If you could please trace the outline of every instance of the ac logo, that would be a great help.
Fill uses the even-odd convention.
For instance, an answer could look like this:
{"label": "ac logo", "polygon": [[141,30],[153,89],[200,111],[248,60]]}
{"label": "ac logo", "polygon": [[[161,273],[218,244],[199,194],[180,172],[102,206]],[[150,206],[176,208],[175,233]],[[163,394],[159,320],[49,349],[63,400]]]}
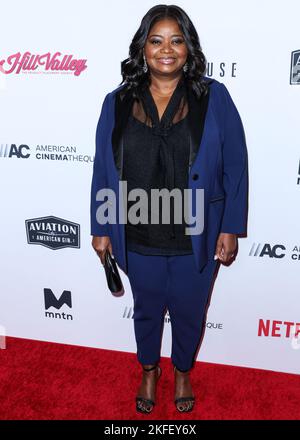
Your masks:
{"label": "ac logo", "polygon": [[293,85],[299,85],[300,83],[300,50],[296,50],[291,53],[291,57],[290,76],[290,84]]}
{"label": "ac logo", "polygon": [[10,146],[7,144],[1,144],[0,149],[0,157],[9,158],[16,157],[20,159],[26,159],[30,157],[30,152],[29,154],[30,149],[28,145],[22,144],[21,145],[17,147],[16,144],[11,144]]}
{"label": "ac logo", "polygon": [[278,244],[271,246],[271,244],[267,243],[263,244],[261,243],[255,244],[257,243],[253,243],[249,253],[250,256],[257,256],[262,257],[267,256],[271,258],[283,258],[285,255],[284,251],[286,250],[285,246]]}

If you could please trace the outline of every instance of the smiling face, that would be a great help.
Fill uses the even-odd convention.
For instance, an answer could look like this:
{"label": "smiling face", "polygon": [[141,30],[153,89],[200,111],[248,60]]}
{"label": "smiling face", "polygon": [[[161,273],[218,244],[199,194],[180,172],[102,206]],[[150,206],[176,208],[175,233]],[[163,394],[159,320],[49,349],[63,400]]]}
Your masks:
{"label": "smiling face", "polygon": [[149,70],[153,73],[167,75],[173,74],[181,70],[187,59],[188,51],[183,34],[176,20],[167,18],[160,20],[154,24],[150,30],[144,47],[144,51]]}

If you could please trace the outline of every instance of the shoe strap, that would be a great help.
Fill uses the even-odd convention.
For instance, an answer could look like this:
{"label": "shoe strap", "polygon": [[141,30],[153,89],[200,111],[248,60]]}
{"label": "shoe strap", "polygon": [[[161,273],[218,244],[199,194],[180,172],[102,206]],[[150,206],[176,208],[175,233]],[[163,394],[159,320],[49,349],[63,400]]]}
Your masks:
{"label": "shoe strap", "polygon": [[190,396],[186,397],[182,397],[175,399],[175,404],[182,403],[182,402],[186,402],[190,401],[193,402],[195,401],[195,397],[193,396]]}

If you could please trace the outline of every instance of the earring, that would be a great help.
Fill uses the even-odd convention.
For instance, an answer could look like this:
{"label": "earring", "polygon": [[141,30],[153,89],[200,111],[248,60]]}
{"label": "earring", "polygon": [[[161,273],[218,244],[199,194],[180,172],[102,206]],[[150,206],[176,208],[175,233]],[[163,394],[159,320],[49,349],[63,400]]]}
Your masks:
{"label": "earring", "polygon": [[186,72],[188,71],[188,63],[186,62],[183,67],[183,71]]}
{"label": "earring", "polygon": [[146,73],[148,69],[147,63],[146,60],[144,52],[143,54],[143,58],[144,62],[143,69],[144,73]]}

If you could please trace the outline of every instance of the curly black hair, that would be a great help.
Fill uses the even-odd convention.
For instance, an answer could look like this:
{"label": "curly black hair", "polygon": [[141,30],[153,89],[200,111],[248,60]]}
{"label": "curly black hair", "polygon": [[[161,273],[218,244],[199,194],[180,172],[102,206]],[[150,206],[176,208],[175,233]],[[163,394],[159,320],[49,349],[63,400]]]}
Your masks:
{"label": "curly black hair", "polygon": [[143,49],[149,32],[154,23],[162,19],[169,18],[175,19],[183,33],[188,50],[188,58],[187,56],[188,69],[184,74],[188,84],[195,93],[197,98],[206,93],[208,88],[207,82],[203,78],[207,64],[206,59],[202,51],[198,34],[191,20],[183,9],[175,5],[165,5],[161,4],[153,7],[146,13],[142,19],[141,23],[133,38],[129,48],[129,57],[121,62],[121,72],[123,79],[119,85],[124,83],[125,87],[121,90],[120,94],[121,100],[127,92],[131,91],[133,98],[140,98],[140,93],[141,87],[150,84],[149,68],[146,74],[143,70]]}

